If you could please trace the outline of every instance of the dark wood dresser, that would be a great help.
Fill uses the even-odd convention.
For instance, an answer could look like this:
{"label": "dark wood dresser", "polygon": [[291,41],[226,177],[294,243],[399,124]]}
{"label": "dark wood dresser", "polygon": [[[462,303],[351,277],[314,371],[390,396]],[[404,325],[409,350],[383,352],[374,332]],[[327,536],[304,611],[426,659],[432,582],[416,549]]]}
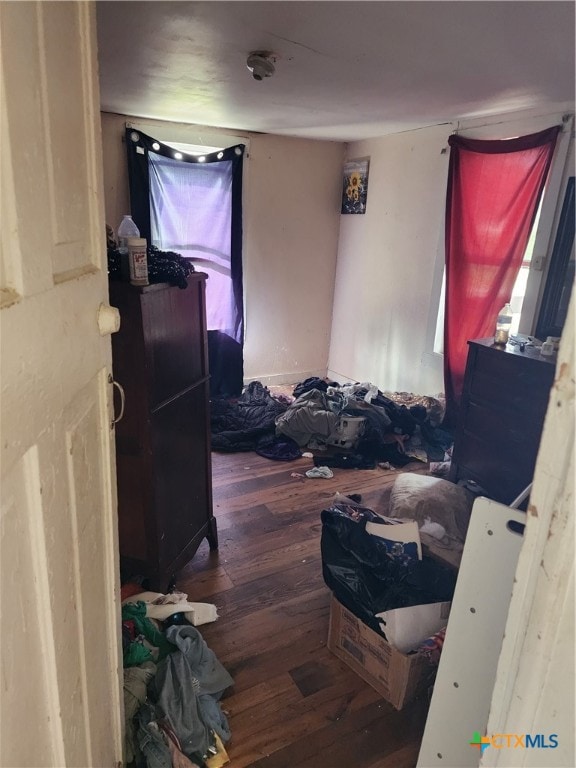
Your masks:
{"label": "dark wood dresser", "polygon": [[460,419],[455,438],[450,478],[453,482],[471,480],[480,485],[488,497],[509,505],[532,480],[542,429],[555,372],[556,357],[543,357],[537,348],[529,347],[522,353],[517,346],[495,346],[491,338],[470,341],[461,405]]}
{"label": "dark wood dresser", "polygon": [[114,378],[125,389],[125,416],[116,426],[116,450],[120,554],[123,575],[142,575],[148,577],[151,588],[165,592],[179,570],[191,559],[203,538],[207,536],[211,549],[217,548],[217,530],[212,508],[209,408],[209,381],[205,303],[205,274],[195,273],[188,278],[188,288],[182,289],[165,284],[136,287],[124,282],[110,281],[110,303],[120,310],[121,330],[112,336]]}

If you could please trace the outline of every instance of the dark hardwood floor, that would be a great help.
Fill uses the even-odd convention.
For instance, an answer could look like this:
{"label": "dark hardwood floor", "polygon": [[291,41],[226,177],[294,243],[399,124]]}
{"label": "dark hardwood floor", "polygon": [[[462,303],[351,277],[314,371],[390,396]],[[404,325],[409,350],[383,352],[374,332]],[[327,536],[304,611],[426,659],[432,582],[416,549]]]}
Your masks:
{"label": "dark hardwood floor", "polygon": [[293,472],[303,473],[313,465],[310,459],[282,462],[271,461],[252,453],[213,455],[213,489],[220,544],[218,552],[210,552],[206,541],[178,579],[177,587],[193,601],[213,602],[219,607],[219,621],[200,627],[203,637],[236,681],[221,704],[229,716],[233,739],[227,746],[231,768],[284,768],[302,766],[321,768],[408,768],[415,766],[428,706],[427,699],[416,700],[399,713],[326,648],[330,594],[322,579],[320,551],[320,513],[336,492],[362,494],[363,504],[385,513],[387,497],[398,471],[376,470],[334,470],[334,479],[291,478]]}

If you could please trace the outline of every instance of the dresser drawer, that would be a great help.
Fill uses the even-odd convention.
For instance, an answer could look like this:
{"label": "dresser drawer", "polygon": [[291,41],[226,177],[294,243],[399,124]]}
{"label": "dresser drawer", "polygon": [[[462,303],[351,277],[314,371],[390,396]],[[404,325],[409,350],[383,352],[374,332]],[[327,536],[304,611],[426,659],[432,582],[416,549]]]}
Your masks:
{"label": "dresser drawer", "polygon": [[472,479],[482,487],[490,498],[509,505],[514,499],[533,479],[537,451],[519,451],[511,455],[510,445],[494,445],[474,435],[466,438],[465,443],[458,452],[457,463],[457,475],[454,480]]}
{"label": "dresser drawer", "polygon": [[554,368],[549,362],[544,363],[531,358],[524,358],[498,350],[487,348],[479,348],[470,353],[474,356],[472,369],[466,383],[468,398],[479,400],[538,416],[545,414],[554,373]]}
{"label": "dresser drawer", "polygon": [[536,382],[530,379],[529,372],[525,371],[520,372],[509,381],[501,377],[496,379],[482,371],[476,371],[470,382],[469,398],[495,404],[501,408],[507,408],[522,412],[531,416],[535,415],[543,417],[546,411],[551,383],[550,379]]}
{"label": "dresser drawer", "polygon": [[466,436],[475,436],[494,445],[505,446],[511,450],[524,449],[527,445],[534,446],[538,445],[539,440],[545,415],[545,410],[540,408],[538,413],[531,412],[527,415],[507,407],[502,407],[500,402],[497,407],[491,407],[483,403],[469,401],[465,406],[463,413],[463,429]]}

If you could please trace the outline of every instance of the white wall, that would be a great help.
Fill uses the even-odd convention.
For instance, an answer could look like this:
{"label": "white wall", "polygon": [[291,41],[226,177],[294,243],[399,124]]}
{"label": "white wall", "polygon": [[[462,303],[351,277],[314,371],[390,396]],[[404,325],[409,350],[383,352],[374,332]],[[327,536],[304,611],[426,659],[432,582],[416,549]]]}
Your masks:
{"label": "white wall", "polygon": [[[244,209],[244,250],[243,255],[246,329],[245,338],[245,380],[258,379],[266,383],[297,382],[311,375],[325,375],[327,367],[338,237],[341,170],[344,144],[247,133],[249,148],[245,166]],[[130,211],[125,147],[122,141],[125,122],[130,121],[160,140],[212,144],[216,135],[230,136],[230,131],[134,118],[114,114],[102,113],[106,222],[117,228],[123,213]]]}
{"label": "white wall", "polygon": [[246,201],[246,234],[248,245],[245,261],[246,299],[246,377],[289,375],[284,381],[301,381],[304,372],[324,376],[327,370],[338,237],[342,161],[344,144],[306,140],[259,134],[251,139],[248,187]]}
{"label": "white wall", "polygon": [[448,154],[441,154],[450,132],[449,126],[438,126],[349,144],[347,154],[349,158],[370,156],[366,214],[362,215],[342,215],[341,220],[331,346],[329,360],[329,375],[338,380],[345,378],[374,382],[381,390],[409,391],[433,395],[444,390],[441,366],[436,369],[421,364],[427,338],[428,318],[436,256],[444,209],[448,161]]}
{"label": "white wall", "polygon": [[[366,215],[341,215],[337,269],[328,375],[337,380],[371,381],[383,390],[397,390],[433,395],[443,391],[442,357],[433,353],[433,331],[438,305],[444,256],[443,223],[449,153],[442,154],[450,134],[457,128],[462,135],[478,138],[501,138],[532,133],[562,122],[562,111],[551,114],[502,115],[458,125],[450,123],[353,143],[347,146],[346,158],[370,157]],[[539,253],[544,255],[552,240],[551,226],[560,184],[552,194],[552,216],[548,216],[548,231],[539,241]],[[561,179],[563,165],[556,175]]]}

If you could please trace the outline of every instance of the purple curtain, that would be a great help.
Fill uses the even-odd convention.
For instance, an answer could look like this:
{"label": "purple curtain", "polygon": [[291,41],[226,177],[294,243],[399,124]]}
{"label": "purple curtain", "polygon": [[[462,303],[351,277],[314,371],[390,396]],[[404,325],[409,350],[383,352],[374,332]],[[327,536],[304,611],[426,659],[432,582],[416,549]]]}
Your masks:
{"label": "purple curtain", "polygon": [[241,342],[241,327],[235,322],[237,313],[232,285],[231,270],[232,166],[232,161],[192,165],[151,152],[148,155],[150,178],[151,242],[162,250],[172,250],[192,259],[196,267],[210,276],[206,286],[207,302],[207,330],[222,332]]}

